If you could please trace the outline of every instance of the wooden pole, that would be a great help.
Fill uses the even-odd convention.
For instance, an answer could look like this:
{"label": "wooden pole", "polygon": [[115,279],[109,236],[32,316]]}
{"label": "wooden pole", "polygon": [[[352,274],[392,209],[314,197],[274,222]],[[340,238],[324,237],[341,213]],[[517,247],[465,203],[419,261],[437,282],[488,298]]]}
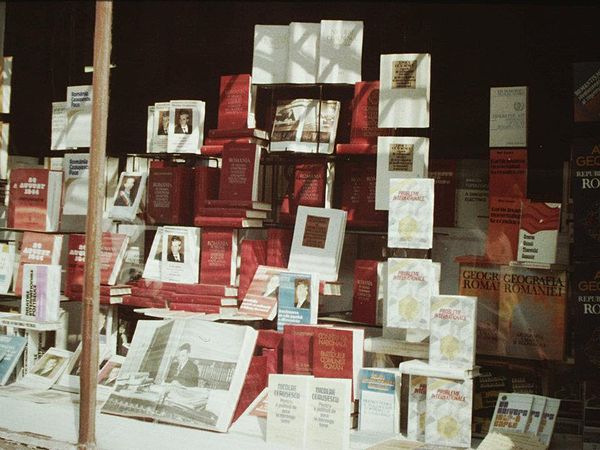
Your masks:
{"label": "wooden pole", "polygon": [[98,342],[99,334],[98,324],[99,308],[100,262],[102,231],[102,219],[105,185],[105,164],[107,123],[109,99],[109,72],[111,48],[112,1],[96,1],[96,8],[94,43],[94,59],[92,111],[92,129],[89,173],[88,210],[86,230],[86,245],[85,272],[82,312],[82,350],[81,357],[79,433],[78,449],[96,449],[95,436],[96,400],[99,344]]}

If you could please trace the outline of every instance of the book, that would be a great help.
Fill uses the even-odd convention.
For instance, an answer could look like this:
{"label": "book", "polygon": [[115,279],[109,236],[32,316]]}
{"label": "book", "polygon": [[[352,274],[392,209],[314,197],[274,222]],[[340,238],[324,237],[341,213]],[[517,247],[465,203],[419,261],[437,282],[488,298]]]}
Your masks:
{"label": "book", "polygon": [[517,259],[519,232],[519,222],[521,214],[521,199],[517,198],[503,197],[490,197],[489,204],[489,223],[485,248],[485,255],[490,261],[500,264],[505,264]]}
{"label": "book", "polygon": [[224,75],[220,77],[219,100],[218,118],[217,127],[221,130],[232,130],[250,128],[254,128],[255,124],[252,97],[252,79],[250,74],[240,74],[236,75]]}
{"label": "book", "polygon": [[390,179],[395,178],[422,178],[426,176],[428,171],[429,147],[429,139],[418,137],[380,136],[377,142],[377,163],[376,186],[376,203],[375,208],[379,210],[385,210],[389,209],[389,187]]}
{"label": "book", "polygon": [[62,150],[66,149],[67,108],[67,101],[62,102],[52,102],[51,125],[51,139],[50,150]]}
{"label": "book", "polygon": [[298,84],[312,84],[316,83],[319,64],[319,48],[321,24],[317,23],[295,22],[290,22],[289,27],[288,54],[285,82],[289,83]]}
{"label": "book", "polygon": [[[13,56],[4,56],[2,59],[0,91],[0,112],[7,114],[10,113],[11,93],[12,87],[11,85],[12,77]],[[3,16],[6,14],[3,12]]]}
{"label": "book", "polygon": [[179,293],[175,292],[176,293],[170,293],[168,294],[171,301],[175,303],[186,303],[204,305],[229,306],[237,306],[237,298],[233,297],[226,297],[206,295],[186,294]]}
{"label": "book", "polygon": [[66,135],[66,148],[91,147],[92,113],[93,85],[80,85],[78,86],[68,86],[66,92],[66,113],[67,119],[65,135]]}
{"label": "book", "polygon": [[118,183],[118,187],[113,198],[113,201],[109,211],[109,218],[132,222],[136,217],[146,185],[146,180],[147,174],[144,172],[121,172]]}
{"label": "book", "polygon": [[187,227],[163,226],[161,259],[160,266],[161,280],[169,282],[192,284],[198,283],[198,266],[200,258],[200,229],[193,227]]}
{"label": "book", "polygon": [[254,274],[240,305],[240,313],[268,320],[273,320],[277,314],[280,282],[280,276],[287,270],[282,268],[259,265]]}
{"label": "book", "polygon": [[358,322],[375,325],[377,322],[379,302],[379,290],[381,279],[380,267],[380,262],[376,260],[365,260],[357,259],[354,263],[353,294],[352,303],[352,320]]}
{"label": "book", "polygon": [[223,128],[211,129],[209,130],[207,139],[242,139],[240,138],[254,139],[262,141],[269,141],[270,137],[268,131],[253,127],[242,127],[244,128],[231,129]]}
{"label": "book", "polygon": [[326,281],[337,281],[345,230],[347,212],[340,210],[300,206],[298,209],[288,267],[291,271],[306,273],[314,272],[317,265],[320,279]]}
{"label": "book", "polygon": [[170,167],[151,167],[148,176],[147,199],[146,216],[149,224],[157,224],[186,225],[191,224],[191,216],[193,211],[189,206],[191,202],[193,189],[192,184],[193,173],[191,168],[180,166],[174,166]]}
{"label": "book", "polygon": [[562,360],[564,355],[566,292],[566,272],[558,270],[532,269],[502,265],[500,275],[499,320],[499,332],[500,350],[511,357],[539,360]]}
{"label": "book", "polygon": [[396,369],[368,368],[361,368],[359,375],[360,390],[359,403],[360,407],[358,428],[360,432],[364,431],[386,433],[400,433],[400,404],[401,382],[401,373]]}
{"label": "book", "polygon": [[41,233],[29,232],[25,232],[20,245],[19,262],[14,286],[15,294],[20,297],[22,291],[23,267],[26,264],[37,264],[58,265],[60,261],[63,239],[63,235],[53,235]]}
{"label": "book", "polygon": [[245,379],[237,406],[233,417],[232,422],[235,423],[237,419],[258,396],[268,387],[268,377],[266,361],[266,357],[254,355],[251,360]]}
{"label": "book", "polygon": [[195,319],[176,319],[167,321],[138,321],[135,333],[115,387],[102,408],[102,412],[126,416],[152,418],[171,423],[215,431],[226,432],[231,422],[251,359],[256,340],[257,332],[249,327],[209,322]]}
{"label": "book", "polygon": [[510,87],[490,87],[490,103],[489,148],[504,147],[527,147],[528,105],[528,86],[512,86]]}
{"label": "book", "polygon": [[9,200],[7,218],[7,224],[9,228],[13,228],[36,231],[57,231],[59,227],[62,192],[62,172],[38,168],[12,168],[10,175],[10,181]]}
{"label": "book", "polygon": [[218,228],[203,230],[201,237],[200,283],[205,284],[220,284],[234,286],[238,285],[237,277],[238,232],[234,229]]}
{"label": "book", "polygon": [[204,137],[205,102],[197,100],[171,100],[169,107],[169,116],[170,118],[168,131],[167,152],[174,153],[199,153]]}
{"label": "book", "polygon": [[319,68],[316,83],[343,83],[352,84],[361,81],[361,72],[363,37],[363,31],[364,25],[362,21],[321,20],[320,25],[319,60]]}
{"label": "book", "polygon": [[257,268],[261,265],[267,265],[267,242],[264,240],[258,240],[244,239],[241,244],[240,249],[240,272],[238,292],[238,299],[243,300],[255,275]]}
{"label": "book", "polygon": [[542,420],[537,435],[540,440],[545,446],[549,446],[551,441],[558,414],[561,401],[560,399],[552,398],[546,398],[546,402],[542,416]]}
{"label": "book", "polygon": [[15,264],[15,244],[9,242],[9,243],[0,243],[0,294],[7,294],[12,284]]}
{"label": "book", "polygon": [[210,208],[202,207],[196,209],[197,216],[206,217],[236,218],[259,219],[267,219],[267,211],[256,210],[244,208],[238,208],[234,207],[230,208],[220,207],[212,207]]}
{"label": "book", "polygon": [[426,418],[425,431],[425,442],[429,444],[455,447],[470,448],[471,444],[471,427],[473,392],[473,381],[469,379],[464,381],[449,380],[440,378],[427,378]]}
{"label": "book", "polygon": [[420,441],[425,441],[425,431],[427,404],[427,377],[409,375],[408,402],[408,411],[407,438]]}
{"label": "book", "polygon": [[147,117],[146,140],[146,153],[152,153],[152,142],[154,131],[154,115],[155,105],[149,105],[147,112]]}
{"label": "book", "polygon": [[528,263],[554,264],[556,260],[557,247],[560,224],[561,203],[555,203],[534,202],[527,200],[522,202],[519,230],[518,241],[517,261]]}
{"label": "book", "polygon": [[434,281],[434,271],[432,261],[428,259],[394,258],[389,258],[387,266],[387,296],[385,302],[385,326],[396,328],[415,328],[429,331],[430,325],[430,305]]}
{"label": "book", "polygon": [[18,335],[11,336],[5,335],[0,335],[0,354],[3,354],[0,358],[0,387],[6,384],[10,378],[19,362],[24,350],[26,346],[26,338]]}
{"label": "book", "polygon": [[266,84],[285,83],[287,80],[287,63],[289,48],[289,25],[255,25],[254,30],[254,38],[252,68],[252,80],[254,84]]}
{"label": "book", "polygon": [[[353,144],[368,144],[372,146],[377,146],[377,136],[384,136],[393,134],[391,129],[379,128],[378,124],[380,81],[361,81],[354,84],[354,96],[352,102],[352,113],[350,135],[350,142]],[[340,152],[338,148],[337,153],[347,153],[344,151]]]}
{"label": "book", "polygon": [[193,207],[192,212],[194,217],[199,213],[199,208],[205,208],[205,203],[210,200],[218,199],[220,176],[220,169],[215,167],[199,166],[193,167]]}
{"label": "book", "polygon": [[389,186],[388,243],[388,247],[403,248],[430,249],[433,245],[434,182],[431,178],[391,178]]}
{"label": "book", "polygon": [[438,295],[431,298],[431,327],[429,353],[429,363],[440,368],[451,368],[470,369],[474,367],[475,359],[477,297],[452,295]]}
{"label": "book", "polygon": [[498,398],[491,423],[490,431],[505,431],[521,433],[525,433],[533,404],[534,396],[529,394],[509,393],[501,393]]}
{"label": "book", "polygon": [[21,302],[21,315],[27,318],[31,318],[41,322],[58,322],[59,314],[61,271],[61,265],[23,264],[23,278]]}
{"label": "book", "polygon": [[170,113],[170,102],[158,102],[154,104],[153,111],[153,124],[152,131],[151,152],[156,153],[162,153],[167,151],[167,147],[169,136],[169,125],[171,120]]}
{"label": "book", "polygon": [[429,164],[427,177],[434,179],[434,196],[435,200],[434,217],[434,227],[455,227],[455,221],[456,196],[457,184],[457,161],[450,159],[430,159]]}
{"label": "book", "polygon": [[219,187],[219,199],[224,200],[247,201],[258,201],[259,177],[259,172],[260,160],[262,148],[259,146],[251,144],[228,144],[224,146],[222,158],[222,164]]}
{"label": "book", "polygon": [[407,53],[405,54],[384,54],[380,56],[380,81],[379,104],[379,117],[378,126],[384,128],[428,128],[430,123],[430,97],[431,55],[427,53]]}
{"label": "book", "polygon": [[267,228],[267,265],[275,267],[287,267],[290,253],[293,234],[292,230],[281,228]]}
{"label": "book", "polygon": [[235,228],[259,228],[263,226],[263,219],[254,219],[239,217],[220,217],[196,215],[194,219],[194,225],[198,227],[204,227]]}
{"label": "book", "polygon": [[263,211],[271,211],[271,204],[266,202],[257,201],[235,200],[209,199],[205,199],[202,207],[213,208],[238,208],[253,209]]}
{"label": "book", "polygon": [[573,316],[574,332],[575,364],[582,379],[593,379],[600,367],[600,342],[597,338],[600,334],[600,324],[598,320],[598,314],[600,314],[600,271],[597,260],[593,262],[575,263],[570,276],[571,293],[569,301]]}
{"label": "book", "polygon": [[328,171],[327,162],[321,158],[316,159],[302,158],[302,161],[293,164],[293,175],[288,182],[287,191],[282,200],[279,211],[280,221],[285,222],[293,222],[296,215],[298,206],[326,207],[330,205],[331,188],[331,181],[328,176]]}
{"label": "book", "polygon": [[600,97],[598,87],[598,81],[600,78],[600,63],[596,61],[589,61],[585,62],[573,62],[573,84],[574,122],[594,122],[600,120]]}
{"label": "book", "polygon": [[529,416],[526,426],[525,433],[529,434],[533,436],[537,436],[540,428],[546,403],[546,397],[538,395],[533,395],[533,400],[532,405]]}
{"label": "book", "polygon": [[175,292],[184,294],[217,296],[222,297],[234,297],[238,295],[238,288],[232,286],[213,284],[180,284],[178,283],[174,285]]}
{"label": "book", "polygon": [[277,295],[277,329],[281,332],[286,324],[316,324],[317,320],[319,297],[319,278],[317,273],[308,274],[298,273],[284,271],[279,274],[279,283]]}
{"label": "book", "polygon": [[488,226],[489,208],[488,210],[489,184],[489,165],[487,160],[467,159],[462,159],[457,162],[457,169],[456,176],[457,180],[455,217],[456,227],[486,230]]}
{"label": "book", "polygon": [[399,369],[402,374],[407,374],[413,376],[418,376],[440,378],[458,380],[472,379],[479,376],[480,372],[479,366],[467,367],[457,367],[441,366],[437,364],[437,362],[428,363],[418,359],[405,361],[400,363]]}
{"label": "book", "polygon": [[490,197],[498,197],[527,198],[527,172],[528,166],[527,153],[527,149],[490,149],[489,172],[489,193]]}
{"label": "book", "polygon": [[[64,155],[63,170],[64,189],[63,194],[64,199],[62,212],[64,221],[67,216],[87,216],[89,180],[89,173],[90,153],[68,153]],[[82,220],[83,224],[85,223],[85,219]]]}

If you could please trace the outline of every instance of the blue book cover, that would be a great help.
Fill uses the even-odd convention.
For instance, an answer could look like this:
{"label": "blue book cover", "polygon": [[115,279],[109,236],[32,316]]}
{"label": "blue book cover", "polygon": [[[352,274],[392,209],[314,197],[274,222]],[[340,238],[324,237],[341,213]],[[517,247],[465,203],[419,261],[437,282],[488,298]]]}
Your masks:
{"label": "blue book cover", "polygon": [[26,342],[25,337],[0,335],[0,385],[5,385],[13,371],[19,359],[25,348]]}
{"label": "blue book cover", "polygon": [[278,298],[278,310],[277,329],[282,331],[284,324],[316,324],[317,320],[318,302],[318,280],[315,274],[306,274],[287,272],[280,273],[280,280]]}

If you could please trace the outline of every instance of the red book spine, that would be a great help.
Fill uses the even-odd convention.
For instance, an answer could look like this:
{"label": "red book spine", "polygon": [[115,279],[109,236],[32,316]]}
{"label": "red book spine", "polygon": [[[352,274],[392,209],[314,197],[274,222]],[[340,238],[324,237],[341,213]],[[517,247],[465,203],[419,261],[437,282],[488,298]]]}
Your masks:
{"label": "red book spine", "polygon": [[293,234],[292,230],[279,228],[270,228],[267,232],[267,263],[266,265],[274,267],[287,267],[288,264]]}
{"label": "red book spine", "polygon": [[179,285],[178,283],[166,282],[154,280],[139,279],[135,284],[131,285],[142,288],[147,288],[152,290],[161,291],[170,291],[175,292]]}
{"label": "red book spine", "polygon": [[257,204],[264,205],[264,203],[260,202],[248,201],[244,200],[216,199],[206,199],[201,207],[214,208],[222,207],[229,208],[241,208],[250,209],[271,210],[270,205],[268,209],[261,208],[257,208]]}
{"label": "red book spine", "polygon": [[238,292],[238,300],[243,300],[254,277],[256,271],[259,265],[266,265],[267,261],[267,242],[263,240],[247,240],[247,239],[241,242],[240,255],[241,260],[240,265],[240,276]]}
{"label": "red book spine", "polygon": [[237,144],[226,144],[223,150],[221,175],[219,189],[219,199],[234,200],[256,201],[255,185],[257,174],[257,158],[260,158],[260,151],[255,144]]}
{"label": "red book spine", "polygon": [[111,301],[111,296],[105,295],[100,295],[99,298],[99,303],[104,305],[108,305],[112,304]]}
{"label": "red book spine", "polygon": [[199,208],[197,211],[198,216],[207,217],[217,217],[240,218],[246,218],[248,213],[248,209],[244,208]]}
{"label": "red book spine", "polygon": [[153,308],[165,308],[165,302],[161,300],[154,300],[143,297],[139,297],[132,295],[123,296],[123,305],[142,307]]}
{"label": "red book spine", "polygon": [[236,283],[232,278],[232,264],[237,263],[233,260],[233,240],[236,235],[235,230],[227,229],[209,229],[203,231],[201,235],[201,255],[200,278],[201,283],[229,285]]}
{"label": "red book spine", "polygon": [[214,284],[176,284],[176,292],[182,294],[203,295],[225,297],[223,296],[227,296],[226,290],[229,286]]}
{"label": "red book spine", "polygon": [[284,327],[283,348],[283,374],[313,375],[313,339],[312,332],[308,332],[290,331],[288,326]]}
{"label": "red book spine", "polygon": [[172,302],[179,303],[188,303],[197,304],[212,305],[223,306],[223,298],[218,296],[181,294],[176,293],[172,295]]}
{"label": "red book spine", "polygon": [[265,146],[265,148],[268,144],[268,141],[259,138],[253,137],[230,137],[210,138],[210,137],[205,139],[204,146],[223,146],[229,144],[251,144]]}
{"label": "red book spine", "polygon": [[345,143],[341,144],[336,144],[336,154],[358,154],[362,155],[366,154],[370,154],[377,155],[377,145],[368,143]]}
{"label": "red book spine", "polygon": [[251,83],[251,75],[247,74],[241,74],[237,75],[225,75],[220,77],[220,90],[218,116],[218,129],[235,129],[246,128],[248,125],[248,118]]}
{"label": "red book spine", "polygon": [[213,144],[209,145],[205,143],[205,144],[201,146],[201,154],[207,156],[221,157],[223,149],[223,145],[221,144]]}
{"label": "red book spine", "polygon": [[194,184],[195,184],[193,205],[194,203],[194,215],[195,217],[197,208],[204,207],[205,202],[210,199],[216,199],[218,195],[219,189],[220,169],[212,167],[200,166],[194,168]]}
{"label": "red book spine", "polygon": [[242,217],[222,217],[206,216],[196,215],[194,221],[195,226],[202,227],[209,227],[232,228],[240,228],[249,227],[249,220],[255,225],[258,226],[262,224],[261,219],[247,219]]}
{"label": "red book spine", "polygon": [[179,310],[191,312],[196,312],[210,314],[219,314],[221,306],[216,305],[196,304],[190,303],[186,303],[170,302],[168,307],[172,310]]}
{"label": "red book spine", "polygon": [[162,294],[162,291],[158,289],[154,289],[141,287],[132,287],[131,291],[131,295],[138,297],[153,298],[154,298]]}

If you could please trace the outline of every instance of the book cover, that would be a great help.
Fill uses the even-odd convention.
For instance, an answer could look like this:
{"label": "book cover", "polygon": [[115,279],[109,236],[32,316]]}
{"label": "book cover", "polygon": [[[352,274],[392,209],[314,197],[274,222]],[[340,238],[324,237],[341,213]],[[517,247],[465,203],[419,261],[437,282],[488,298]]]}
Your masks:
{"label": "book cover", "polygon": [[290,22],[289,29],[288,54],[286,76],[286,82],[296,84],[312,84],[316,83],[319,63],[319,53],[320,31],[321,27],[320,23]]}
{"label": "book cover", "polygon": [[68,237],[68,243],[67,264],[65,290],[64,294],[69,298],[80,297],[78,294],[83,288],[85,259],[85,234],[70,234]]}
{"label": "book cover", "polygon": [[587,62],[577,62],[573,63],[573,84],[574,122],[591,122],[600,121],[600,62],[593,61]]}
{"label": "book cover", "polygon": [[394,178],[390,180],[389,189],[388,241],[388,247],[402,248],[430,249],[433,244],[434,183],[432,178]]}
{"label": "book cover", "polygon": [[112,285],[116,284],[118,275],[122,266],[129,243],[129,236],[124,234],[116,233],[103,232],[102,236],[100,260],[101,265],[100,270],[100,283],[106,285]]}
{"label": "book cover", "polygon": [[558,414],[561,401],[560,399],[552,398],[546,398],[546,402],[542,416],[542,420],[537,435],[540,440],[544,445],[549,446],[551,441]]}
{"label": "book cover", "polygon": [[573,314],[574,332],[575,363],[582,379],[595,379],[596,375],[600,369],[600,321],[598,317],[600,313],[600,268],[598,262],[588,262],[586,263],[576,263],[570,276],[571,294],[569,302]]}
{"label": "book cover", "polygon": [[93,85],[81,85],[79,86],[68,86],[66,92],[66,107],[67,121],[65,133],[66,137],[66,148],[91,147],[91,142]]}
{"label": "book cover", "polygon": [[429,331],[430,325],[430,305],[434,281],[434,271],[431,259],[389,258],[387,266],[388,270],[387,279],[387,291],[385,321],[386,327],[401,328],[415,328]]}
{"label": "book cover", "polygon": [[529,394],[509,393],[501,393],[498,397],[490,428],[490,431],[505,431],[521,433],[525,433],[534,401],[534,396]]}
{"label": "book cover", "polygon": [[282,200],[279,212],[281,221],[286,222],[293,222],[296,215],[298,206],[326,207],[326,193],[330,193],[331,189],[331,183],[328,179],[327,161],[321,158],[317,159],[311,159],[303,158],[301,162],[293,164],[293,177],[289,180],[287,191]]}
{"label": "book cover", "polygon": [[151,140],[151,152],[160,153],[167,152],[167,146],[169,135],[169,125],[171,120],[170,113],[170,102],[158,102],[154,104],[153,113],[152,142]]}
{"label": "book cover", "polygon": [[234,423],[237,419],[246,409],[261,393],[268,385],[268,376],[266,362],[266,357],[253,355],[251,360],[241,392],[240,396],[232,421]]}
{"label": "book cover", "polygon": [[407,438],[419,441],[425,441],[425,430],[427,405],[427,377],[419,376],[409,375],[408,406]]}
{"label": "book cover", "polygon": [[152,142],[154,131],[154,115],[155,105],[148,105],[147,116],[146,139],[146,153],[152,153]]}
{"label": "book cover", "polygon": [[219,188],[219,200],[258,201],[259,175],[259,167],[262,147],[252,144],[226,144],[223,149]]}
{"label": "book cover", "polygon": [[198,266],[200,258],[200,229],[193,227],[184,227],[166,226],[163,227],[161,260],[160,267],[160,277],[162,281],[178,283],[193,284],[198,283]]}
{"label": "book cover", "polygon": [[255,25],[254,30],[254,38],[252,68],[252,80],[254,84],[264,84],[285,83],[287,80],[287,65],[289,42],[289,25]]}
{"label": "book cover", "polygon": [[5,385],[10,378],[21,357],[26,345],[26,338],[22,336],[14,335],[16,336],[0,335],[0,354],[4,355],[0,359],[0,386]]}
{"label": "book cover", "polygon": [[434,217],[434,227],[455,227],[455,217],[457,182],[457,161],[448,159],[430,159],[427,177],[434,179],[434,196],[435,200]]}
{"label": "book cover", "polygon": [[340,210],[300,206],[298,210],[288,265],[289,270],[305,273],[315,272],[315,267],[318,267],[319,276],[322,281],[337,281],[345,230],[347,212]]}
{"label": "book cover", "polygon": [[437,378],[427,378],[425,441],[428,444],[466,448],[471,448],[471,423],[472,415],[473,383],[471,379],[460,381]]}
{"label": "book cover", "polygon": [[325,20],[321,20],[320,25],[319,60],[319,67],[317,79],[317,83],[345,83],[352,84],[361,81],[361,72],[363,37],[363,30],[364,26],[362,21]]}
{"label": "book cover", "polygon": [[63,170],[64,189],[63,194],[64,201],[62,212],[63,216],[83,216],[87,215],[89,180],[89,171],[90,153],[68,153],[64,155]]}
{"label": "book cover", "polygon": [[475,360],[477,297],[453,295],[438,295],[431,298],[431,328],[429,352],[429,360],[430,364],[442,367],[469,369],[474,366]]}
{"label": "book cover", "polygon": [[528,166],[527,153],[527,149],[490,149],[489,172],[489,193],[490,197],[498,197],[527,198],[527,172]]}
{"label": "book cover", "polygon": [[174,153],[199,153],[204,139],[205,105],[204,101],[194,100],[171,100],[169,107],[169,123],[167,145],[167,152]]}
{"label": "book cover", "polygon": [[149,224],[156,224],[186,225],[190,224],[192,210],[190,209],[192,186],[192,169],[184,166],[174,166],[170,167],[151,167],[148,176],[147,199],[146,216]]}
{"label": "book cover", "polygon": [[533,395],[533,401],[525,431],[525,433],[529,434],[533,436],[537,436],[540,428],[546,403],[546,397],[538,395]]}
{"label": "book cover", "polygon": [[60,295],[61,269],[61,265],[23,264],[23,274],[21,304],[21,316],[31,318],[41,322],[54,322],[58,320],[59,314]]}
{"label": "book cover", "polygon": [[354,265],[353,291],[352,308],[352,320],[358,322],[375,325],[377,323],[378,297],[380,285],[380,279],[378,271],[379,261],[375,260],[366,260],[356,259]]}
{"label": "book cover", "polygon": [[113,198],[113,201],[109,211],[109,218],[131,222],[135,219],[143,196],[146,185],[146,180],[147,174],[144,172],[121,172],[118,183],[118,187]]}
{"label": "book cover", "polygon": [[486,242],[485,247],[485,256],[492,262],[499,264],[506,264],[517,259],[519,232],[519,225],[521,213],[521,199],[517,198],[501,197],[490,197],[489,206],[489,222]]}
{"label": "book cover", "polygon": [[267,265],[275,267],[287,267],[288,265],[289,257],[293,235],[293,231],[288,229],[280,228],[267,228]]}
{"label": "book cover", "polygon": [[17,275],[14,287],[16,295],[21,295],[22,282],[23,276],[23,266],[26,264],[36,264],[59,265],[63,239],[63,235],[53,235],[41,233],[29,232],[24,232],[21,244],[19,260],[19,265],[17,269]]}
{"label": "book cover", "polygon": [[554,264],[556,260],[557,246],[560,223],[561,203],[554,203],[534,202],[526,200],[522,202],[518,240],[518,244],[517,261],[526,262],[548,264]]}
{"label": "book cover", "polygon": [[15,265],[15,243],[0,243],[0,293],[7,294],[12,284]]}
{"label": "book cover", "polygon": [[267,264],[267,241],[263,240],[257,240],[245,239],[241,242],[240,249],[240,272],[238,292],[238,297],[240,300],[244,299],[251,283],[259,266]]}
{"label": "book cover", "polygon": [[460,228],[469,228],[482,230],[486,230],[488,226],[489,170],[489,165],[487,160],[463,159],[457,162],[457,181],[455,218],[456,226]]}
{"label": "book cover", "polygon": [[263,219],[252,219],[240,217],[224,217],[206,216],[196,215],[194,219],[194,225],[198,227],[207,227],[212,228],[216,227],[223,228],[259,228],[263,226]]}
{"label": "book cover", "polygon": [[512,357],[540,360],[562,360],[564,356],[565,322],[565,314],[567,290],[566,279],[566,272],[561,271],[538,269],[530,269],[502,265],[500,275],[499,322],[499,332],[500,348],[503,353]]}
{"label": "book cover", "polygon": [[350,140],[352,144],[362,144],[377,145],[377,137],[391,135],[393,130],[378,127],[378,114],[380,85],[380,81],[361,81],[354,84],[354,96],[352,102],[352,112],[350,136]]}
{"label": "book cover", "polygon": [[313,371],[313,336],[316,327],[312,326],[298,325],[285,325],[283,332],[283,374],[308,375],[312,375]]}
{"label": "book cover", "polygon": [[361,368],[359,375],[360,391],[359,404],[360,406],[358,427],[359,431],[365,431],[385,433],[400,433],[400,405],[401,373],[396,369]]}
{"label": "book cover", "polygon": [[240,306],[240,313],[268,320],[273,320],[277,314],[280,283],[280,277],[287,269],[276,267],[271,267],[259,264],[251,280],[251,282],[245,294],[242,298],[242,302]]}
{"label": "book cover", "polygon": [[380,57],[379,119],[378,126],[384,128],[428,128],[430,123],[430,88],[431,66],[431,55],[427,53],[416,54],[411,52],[404,54],[385,54]]}
{"label": "book cover", "polygon": [[201,246],[200,279],[200,283],[207,284],[219,284],[237,286],[237,269],[238,237],[237,229],[223,229],[216,228],[202,230],[201,241]]}
{"label": "book cover", "polygon": [[223,75],[220,79],[218,119],[217,129],[230,130],[250,128],[254,128],[254,113],[251,100],[252,92],[252,79],[250,74],[240,74],[236,75]]}
{"label": "book cover", "polygon": [[317,322],[319,291],[319,278],[317,273],[307,274],[288,272],[281,272],[279,275],[279,282],[277,308],[277,329],[281,332],[286,324],[316,324]]}
{"label": "book cover", "polygon": [[193,168],[193,206],[192,208],[194,217],[199,214],[199,209],[204,208],[207,201],[217,199],[219,192],[220,170],[219,168],[203,166],[197,166]]}
{"label": "book cover", "polygon": [[52,102],[51,125],[51,138],[50,150],[66,150],[67,108],[67,101],[63,102]]}
{"label": "book cover", "polygon": [[378,138],[377,151],[376,194],[376,203],[375,208],[379,210],[385,210],[389,209],[389,189],[390,179],[395,178],[422,178],[426,176],[428,171],[429,149],[429,139],[421,137],[414,137],[384,136]]}
{"label": "book cover", "polygon": [[62,195],[62,172],[38,168],[12,168],[10,175],[10,182],[7,224],[9,228],[13,228],[36,231],[57,231],[59,226]]}
{"label": "book cover", "polygon": [[494,87],[490,88],[490,111],[489,134],[489,148],[504,147],[527,147],[528,105],[528,86],[512,86],[510,87]]}

